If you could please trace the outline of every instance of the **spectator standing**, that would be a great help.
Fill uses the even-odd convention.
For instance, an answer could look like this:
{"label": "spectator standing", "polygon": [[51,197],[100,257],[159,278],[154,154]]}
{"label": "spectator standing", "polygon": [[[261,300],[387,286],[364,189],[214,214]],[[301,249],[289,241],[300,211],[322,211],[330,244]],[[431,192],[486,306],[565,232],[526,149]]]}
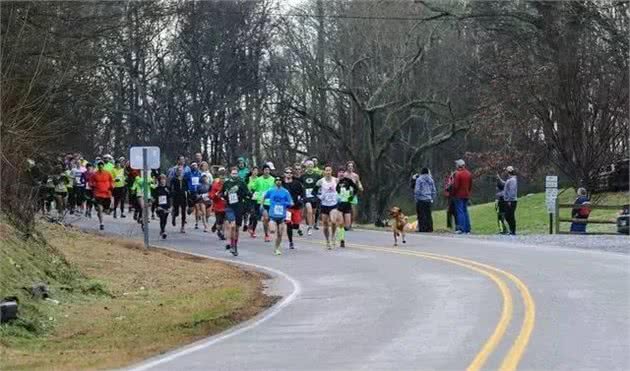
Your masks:
{"label": "spectator standing", "polygon": [[452,197],[454,197],[454,201],[456,212],[456,234],[468,234],[471,230],[470,220],[467,208],[472,191],[472,174],[466,169],[464,160],[460,159],[455,162],[456,170],[454,177],[452,191]]}
{"label": "spectator standing", "polygon": [[416,211],[418,220],[417,227],[417,232],[433,232],[433,223],[431,211],[431,207],[436,195],[436,190],[434,181],[430,173],[428,168],[422,168],[420,174],[416,180],[414,192],[416,204]]}
{"label": "spectator standing", "polygon": [[504,193],[505,183],[497,173],[496,198],[495,209],[497,213],[497,224],[500,229],[499,234],[507,234],[508,230],[505,219],[506,205],[504,197]]}
{"label": "spectator standing", "polygon": [[578,188],[577,193],[577,197],[574,203],[574,207],[571,213],[573,219],[583,219],[585,222],[572,222],[570,229],[571,232],[576,233],[586,233],[586,222],[590,214],[591,209],[587,206],[591,203],[590,202],[585,188]]}
{"label": "spectator standing", "polygon": [[505,204],[505,219],[509,228],[509,232],[512,236],[516,234],[516,225],[515,212],[517,205],[517,193],[518,189],[517,178],[515,170],[512,166],[508,166],[506,169],[508,175],[508,179],[504,182],[500,179],[503,183],[504,187],[503,193],[503,197]]}
{"label": "spectator standing", "polygon": [[454,199],[452,196],[454,176],[456,173],[452,172],[445,178],[444,185],[444,190],[443,194],[446,199],[447,206],[446,210],[447,226],[448,230],[453,228],[453,219],[456,225],[456,217]]}

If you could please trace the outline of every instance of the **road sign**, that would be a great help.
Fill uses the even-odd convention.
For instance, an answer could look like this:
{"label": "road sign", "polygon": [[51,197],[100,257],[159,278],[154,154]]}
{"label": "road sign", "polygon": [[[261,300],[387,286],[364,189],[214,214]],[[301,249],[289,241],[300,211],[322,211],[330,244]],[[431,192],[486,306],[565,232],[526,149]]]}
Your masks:
{"label": "road sign", "polygon": [[548,188],[557,188],[558,186],[558,176],[546,176],[546,180],[545,187]]}
{"label": "road sign", "polygon": [[136,169],[143,169],[143,149],[146,149],[147,157],[147,167],[150,169],[160,169],[160,147],[149,146],[143,147],[144,146],[139,146],[130,148],[130,164],[131,168]]}

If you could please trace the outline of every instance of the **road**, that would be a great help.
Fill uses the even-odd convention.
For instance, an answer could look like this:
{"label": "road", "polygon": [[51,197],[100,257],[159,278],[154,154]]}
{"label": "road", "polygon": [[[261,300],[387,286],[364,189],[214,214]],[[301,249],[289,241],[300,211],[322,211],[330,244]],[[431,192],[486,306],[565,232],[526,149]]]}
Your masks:
{"label": "road", "polygon": [[[282,256],[272,255],[272,244],[242,236],[238,258],[226,253],[215,235],[189,229],[185,235],[172,231],[165,242],[157,238],[156,223],[152,222],[151,244],[186,252],[247,264],[255,264],[258,269],[266,269],[275,277],[272,289],[283,296],[283,300],[270,310],[230,331],[132,366],[133,370],[376,370],[433,369],[437,370],[486,369],[557,370],[629,370],[630,363],[630,257],[625,254],[523,245],[443,236],[409,235],[406,245],[394,249],[390,233],[361,230],[347,232],[348,248],[325,251],[320,233],[296,240],[296,250],[285,250]],[[141,229],[128,218],[123,221],[106,218],[106,232],[141,239]],[[97,229],[96,220],[81,220],[73,223],[83,228]]]}

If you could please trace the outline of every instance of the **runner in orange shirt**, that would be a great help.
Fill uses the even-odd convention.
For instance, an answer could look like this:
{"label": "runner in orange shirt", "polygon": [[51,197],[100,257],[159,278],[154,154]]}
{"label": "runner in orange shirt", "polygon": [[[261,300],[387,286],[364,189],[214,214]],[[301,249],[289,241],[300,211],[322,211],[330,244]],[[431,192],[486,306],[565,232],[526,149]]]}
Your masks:
{"label": "runner in orange shirt", "polygon": [[97,213],[100,225],[100,230],[104,230],[103,219],[102,213],[104,209],[109,209],[111,204],[112,191],[114,187],[114,181],[110,172],[105,170],[103,161],[99,161],[97,164],[97,170],[90,178],[90,185],[93,191]]}

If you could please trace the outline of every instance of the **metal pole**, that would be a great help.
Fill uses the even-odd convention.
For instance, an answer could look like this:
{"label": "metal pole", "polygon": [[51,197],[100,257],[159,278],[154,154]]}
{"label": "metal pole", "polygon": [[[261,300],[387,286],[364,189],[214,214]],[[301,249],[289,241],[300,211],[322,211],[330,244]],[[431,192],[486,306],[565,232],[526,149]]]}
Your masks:
{"label": "metal pole", "polygon": [[149,245],[148,215],[148,203],[149,187],[148,174],[149,170],[148,168],[147,149],[143,147],[143,205],[143,215],[144,237],[144,245],[145,249],[148,249]]}
{"label": "metal pole", "polygon": [[553,234],[553,213],[549,213],[549,233],[550,235]]}

